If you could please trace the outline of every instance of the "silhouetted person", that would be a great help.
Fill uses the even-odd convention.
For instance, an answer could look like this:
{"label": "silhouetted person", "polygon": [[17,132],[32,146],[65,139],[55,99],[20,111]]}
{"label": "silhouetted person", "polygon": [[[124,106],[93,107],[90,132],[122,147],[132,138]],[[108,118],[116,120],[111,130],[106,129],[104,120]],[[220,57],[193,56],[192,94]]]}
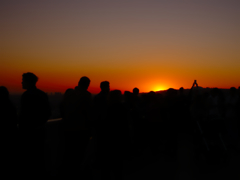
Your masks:
{"label": "silhouetted person", "polygon": [[44,163],[44,154],[45,132],[45,125],[47,121],[51,114],[51,112],[47,94],[37,88],[36,85],[38,78],[35,74],[27,72],[22,75],[22,88],[27,90],[21,95],[21,107],[19,117],[19,127],[21,138],[22,154],[19,156],[23,157],[21,167],[24,172],[22,172],[24,176],[28,175],[33,176],[39,176],[43,175],[45,171]]}
{"label": "silhouetted person", "polygon": [[111,179],[111,174],[113,173],[116,179],[122,179],[123,163],[123,159],[125,155],[126,149],[126,142],[128,131],[127,124],[127,120],[125,114],[126,111],[122,103],[122,96],[120,90],[115,90],[110,92],[108,111],[107,115],[101,125],[101,131],[98,135],[98,139],[99,143],[97,154],[97,163],[101,168],[101,179]]}
{"label": "silhouetted person", "polygon": [[[237,113],[237,123],[238,135],[239,137],[238,138],[240,139],[240,87],[239,85],[237,92],[238,90],[238,95],[239,99],[238,97],[237,109],[236,107]],[[240,147],[239,148],[240,150]]]}
{"label": "silhouetted person", "polygon": [[17,172],[17,164],[18,160],[17,151],[17,137],[18,139],[17,132],[17,112],[15,107],[12,103],[9,98],[9,93],[6,87],[2,86],[0,86],[0,112],[1,132],[2,133],[1,140],[1,151],[2,157],[1,155],[2,174],[0,175],[4,176],[4,174],[8,176],[13,172]]}
{"label": "silhouetted person", "polygon": [[[93,137],[93,141],[95,146],[94,151],[94,155],[97,156],[101,154],[99,150],[101,150],[98,148],[102,146],[102,140],[101,142],[102,136],[102,127],[106,119],[108,111],[108,106],[110,87],[110,83],[107,81],[102,81],[100,84],[101,91],[94,97],[94,120]],[[99,162],[97,158],[97,162],[98,161],[96,164],[97,166],[93,169],[99,171],[101,167],[101,162]]]}
{"label": "silhouetted person", "polygon": [[104,81],[100,83],[101,92],[94,97],[94,103],[95,113],[96,113],[95,120],[98,121],[94,123],[97,123],[103,119],[106,115],[107,106],[110,89],[110,85],[108,81]]}
{"label": "silhouetted person", "polygon": [[177,90],[173,89],[174,88],[169,88],[166,95],[165,100],[166,121],[165,126],[165,134],[167,138],[166,141],[166,146],[167,150],[166,153],[170,155],[170,157],[174,158],[175,161],[176,155],[177,145],[177,135],[180,129],[179,128],[180,119],[178,119],[178,112],[177,114],[178,109],[177,94]]}
{"label": "silhouetted person", "polygon": [[145,113],[146,118],[147,122],[146,121],[147,132],[145,136],[149,137],[148,138],[147,141],[147,145],[150,146],[151,149],[153,154],[156,155],[158,152],[158,148],[160,132],[160,126],[161,116],[160,111],[161,113],[161,107],[159,106],[158,97],[157,93],[156,93],[152,91],[147,94],[148,96],[148,100]]}
{"label": "silhouetted person", "polygon": [[90,79],[84,76],[79,79],[78,86],[74,90],[70,92],[67,98],[66,102],[66,106],[64,109],[64,117],[63,121],[64,127],[65,145],[64,160],[63,165],[64,169],[62,171],[63,175],[69,177],[82,176],[78,173],[85,154],[85,150],[90,138],[91,134],[90,124],[91,118],[92,98],[91,93],[87,91],[90,83]]}
{"label": "silhouetted person", "polygon": [[178,91],[178,97],[177,102],[178,100],[178,107],[179,119],[186,119],[190,118],[189,111],[188,113],[187,101],[187,97],[184,92],[185,91],[183,87],[181,87]]}
{"label": "silhouetted person", "polygon": [[133,93],[132,93],[129,91],[125,91],[124,94],[124,105],[126,108],[127,110],[128,108],[128,111],[132,110],[134,105]]}
{"label": "silhouetted person", "polygon": [[63,96],[63,98],[60,104],[60,112],[61,118],[65,119],[65,114],[63,113],[65,113],[64,109],[66,108],[66,102],[69,96],[74,89],[70,88],[68,88],[65,92]]}
{"label": "silhouetted person", "polygon": [[138,155],[139,149],[140,151],[140,146],[138,146],[142,143],[142,139],[140,134],[142,134],[142,129],[140,128],[142,124],[141,121],[142,119],[143,121],[143,116],[144,112],[142,106],[143,105],[141,99],[140,95],[139,94],[139,90],[136,86],[132,91],[132,108],[130,116],[131,120],[130,126],[130,130],[131,140],[133,147],[132,145],[133,154],[131,154],[135,156]]}
{"label": "silhouetted person", "polygon": [[139,94],[139,89],[135,87],[133,90],[133,92],[134,96],[138,96]]}
{"label": "silhouetted person", "polygon": [[16,131],[17,127],[17,113],[16,108],[11,101],[9,97],[9,93],[6,87],[2,86],[0,86],[0,116],[2,128],[3,128],[2,131],[5,131],[11,134],[11,133]]}
{"label": "silhouetted person", "polygon": [[228,131],[229,139],[232,146],[232,147],[237,148],[238,148],[238,131],[237,124],[238,126],[237,119],[237,114],[238,110],[237,108],[238,98],[239,98],[237,93],[237,89],[235,87],[231,87],[229,91],[229,95],[226,98],[225,104],[226,108],[225,115],[226,122],[226,126]]}
{"label": "silhouetted person", "polygon": [[132,94],[133,92],[133,100],[136,107],[137,105],[137,108],[140,107],[141,103],[141,100],[139,96],[139,89],[135,87],[135,89],[134,87]]}
{"label": "silhouetted person", "polygon": [[106,104],[108,99],[108,97],[110,90],[110,83],[107,81],[102,81],[100,84],[101,92],[94,97],[94,103],[97,104]]}

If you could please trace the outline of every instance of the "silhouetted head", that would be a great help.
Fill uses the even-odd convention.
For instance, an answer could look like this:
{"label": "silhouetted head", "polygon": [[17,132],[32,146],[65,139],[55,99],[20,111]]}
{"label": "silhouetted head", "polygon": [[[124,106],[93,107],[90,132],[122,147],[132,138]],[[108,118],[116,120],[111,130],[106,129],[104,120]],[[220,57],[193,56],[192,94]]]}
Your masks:
{"label": "silhouetted head", "polygon": [[231,95],[235,95],[237,91],[238,90],[234,87],[231,87],[230,89],[230,93]]}
{"label": "silhouetted head", "polygon": [[137,96],[139,93],[139,89],[135,87],[133,90],[133,94]]}
{"label": "silhouetted head", "polygon": [[9,94],[8,89],[4,86],[0,86],[0,101],[5,101],[9,99]]}
{"label": "silhouetted head", "polygon": [[126,102],[129,102],[133,100],[132,96],[133,94],[129,91],[125,91],[124,94],[124,98]]}
{"label": "silhouetted head", "polygon": [[206,92],[210,93],[211,89],[208,87],[205,88],[205,92]]}
{"label": "silhouetted head", "polygon": [[215,88],[211,89],[211,95],[213,96],[217,96],[219,93],[219,89],[218,88]]}
{"label": "silhouetted head", "polygon": [[129,91],[124,91],[124,96],[130,96],[128,95],[133,94]]}
{"label": "silhouetted head", "polygon": [[70,95],[68,94],[71,94],[72,90],[73,91],[75,90],[71,88],[69,88],[65,91],[64,96],[64,98],[66,98]]}
{"label": "silhouetted head", "polygon": [[108,81],[104,81],[100,83],[100,87],[102,92],[109,93],[110,91],[110,83]]}
{"label": "silhouetted head", "polygon": [[175,97],[177,94],[177,90],[173,89],[174,88],[170,88],[166,91],[168,92],[166,93],[168,97]]}
{"label": "silhouetted head", "polygon": [[110,91],[109,99],[110,103],[110,104],[117,103],[121,103],[122,99],[122,95],[120,90],[112,90],[114,91]]}
{"label": "silhouetted head", "polygon": [[151,91],[147,94],[153,96],[156,94],[154,91]]}
{"label": "silhouetted head", "polygon": [[82,77],[81,77],[78,83],[78,87],[83,90],[87,90],[89,86],[90,82],[90,79],[88,77],[84,76]]}
{"label": "silhouetted head", "polygon": [[236,92],[237,89],[235,87],[231,87],[230,90],[230,91],[235,92]]}
{"label": "silhouetted head", "polygon": [[182,94],[183,94],[184,90],[184,88],[182,87],[180,88],[179,89],[179,93]]}
{"label": "silhouetted head", "polygon": [[28,89],[36,86],[37,80],[38,82],[38,78],[35,74],[28,72],[26,74],[25,72],[22,76],[22,88],[24,89]]}
{"label": "silhouetted head", "polygon": [[157,96],[156,92],[152,91],[150,91],[149,93],[148,91],[147,97],[148,95],[148,100],[151,101],[151,102],[156,100]]}

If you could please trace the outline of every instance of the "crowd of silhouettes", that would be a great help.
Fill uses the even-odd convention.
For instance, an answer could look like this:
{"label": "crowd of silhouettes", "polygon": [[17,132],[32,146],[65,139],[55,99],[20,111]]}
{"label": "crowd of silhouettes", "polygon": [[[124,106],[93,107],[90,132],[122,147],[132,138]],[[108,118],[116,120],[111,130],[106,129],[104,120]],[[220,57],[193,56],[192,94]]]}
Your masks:
{"label": "crowd of silhouettes", "polygon": [[45,158],[44,154],[45,134],[45,125],[51,115],[51,110],[47,94],[36,87],[36,85],[38,78],[35,74],[31,73],[24,73],[22,76],[22,88],[26,90],[21,97],[21,110],[17,113],[16,107],[12,104],[9,97],[9,93],[6,87],[0,86],[0,97],[1,109],[0,107],[1,120],[4,125],[3,130],[5,133],[3,140],[4,157],[5,161],[1,162],[5,165],[1,167],[9,167],[2,171],[9,176],[16,174],[22,177],[44,177],[45,173]]}
{"label": "crowd of silhouettes", "polygon": [[[90,83],[90,79],[84,76],[80,78],[78,85],[73,89],[71,88],[67,89],[59,106],[62,119],[60,128],[64,138],[64,153],[61,167],[59,174],[66,177],[80,177],[84,174],[79,173],[86,154],[86,148],[90,142],[94,142],[94,161],[92,164],[92,171],[100,173],[102,179],[111,179],[111,171],[116,179],[122,179],[123,175],[123,159],[139,155],[144,148],[150,147],[153,154],[164,153],[166,157],[176,160],[177,154],[178,133],[183,133],[196,138],[197,145],[202,144],[202,149],[211,149],[211,142],[206,140],[206,138],[219,137],[225,150],[229,147],[239,150],[240,89],[232,87],[226,95],[222,90],[217,88],[209,89],[211,88],[204,89],[200,88],[195,80],[190,91],[186,92],[182,87],[178,90],[171,88],[167,90],[165,94],[152,92],[140,94],[138,88],[133,88],[132,92],[126,90],[123,95],[120,90],[114,90],[110,91],[110,84],[107,80],[100,83],[101,92],[93,97],[88,90]],[[38,77],[32,73],[24,73],[22,76],[22,88],[27,90],[21,95],[21,108],[18,114],[14,105],[10,100],[7,88],[2,86],[0,88],[0,108],[1,118],[3,125],[3,131],[8,138],[2,138],[2,141],[6,156],[5,165],[7,171],[10,167],[23,176],[36,176],[44,175],[46,171],[44,159],[45,126],[51,114],[51,110],[47,94],[37,88],[36,85]],[[225,136],[225,140],[220,138]]]}

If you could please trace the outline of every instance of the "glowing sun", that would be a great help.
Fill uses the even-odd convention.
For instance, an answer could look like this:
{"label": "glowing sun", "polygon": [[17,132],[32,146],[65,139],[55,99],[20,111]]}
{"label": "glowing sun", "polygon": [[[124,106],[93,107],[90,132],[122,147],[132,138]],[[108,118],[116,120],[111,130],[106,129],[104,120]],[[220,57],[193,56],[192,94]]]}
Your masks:
{"label": "glowing sun", "polygon": [[153,91],[156,91],[154,92],[159,91],[165,90],[168,89],[163,86],[157,86],[153,88]]}

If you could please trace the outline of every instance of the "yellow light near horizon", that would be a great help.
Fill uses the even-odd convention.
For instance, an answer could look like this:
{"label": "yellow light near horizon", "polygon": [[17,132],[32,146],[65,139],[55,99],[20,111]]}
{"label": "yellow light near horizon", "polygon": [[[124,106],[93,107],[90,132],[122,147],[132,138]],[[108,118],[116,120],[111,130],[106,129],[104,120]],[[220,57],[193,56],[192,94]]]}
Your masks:
{"label": "yellow light near horizon", "polygon": [[167,88],[163,86],[157,86],[153,88],[153,91],[156,91],[154,92],[159,91],[166,90]]}

